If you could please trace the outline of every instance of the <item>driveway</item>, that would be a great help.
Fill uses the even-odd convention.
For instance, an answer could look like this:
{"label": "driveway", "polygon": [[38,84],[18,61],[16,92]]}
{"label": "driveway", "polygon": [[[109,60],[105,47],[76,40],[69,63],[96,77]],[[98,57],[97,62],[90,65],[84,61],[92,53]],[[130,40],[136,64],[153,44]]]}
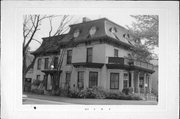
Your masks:
{"label": "driveway", "polygon": [[64,105],[72,105],[76,104],[85,105],[157,105],[157,102],[155,101],[145,101],[139,100],[141,101],[131,100],[121,100],[105,99],[84,99],[72,98],[56,96],[39,95],[31,94],[26,94],[27,96],[26,100],[23,101],[23,104],[47,104]]}

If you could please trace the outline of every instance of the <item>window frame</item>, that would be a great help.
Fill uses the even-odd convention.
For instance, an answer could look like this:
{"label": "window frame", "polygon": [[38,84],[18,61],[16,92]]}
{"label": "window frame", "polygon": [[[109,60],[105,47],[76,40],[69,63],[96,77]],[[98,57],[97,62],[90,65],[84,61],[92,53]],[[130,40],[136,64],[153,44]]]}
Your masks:
{"label": "window frame", "polygon": [[[98,72],[94,71],[90,71],[89,74],[89,84],[89,88],[92,88],[96,86],[96,87],[98,86]],[[97,79],[95,85],[95,86],[91,86],[90,84],[93,84],[91,83],[90,82],[93,80],[90,81],[90,74],[93,74],[91,73],[96,73],[97,75]]]}
{"label": "window frame", "polygon": [[[54,65],[54,69],[57,69],[57,66],[58,66],[58,60],[59,58],[57,56],[54,58],[53,65]],[[57,62],[56,61],[57,60]],[[57,63],[57,64],[56,64]]]}
{"label": "window frame", "polygon": [[[84,76],[84,71],[78,71],[77,84],[78,89],[82,88],[83,90],[84,86],[84,79],[85,81]],[[80,73],[83,73],[83,78],[81,80],[80,77]],[[82,87],[79,87],[79,82],[82,82]]]}
{"label": "window frame", "polygon": [[[129,74],[127,73],[123,73],[123,88],[127,88],[129,87],[129,80],[128,77],[129,79]],[[127,81],[127,86],[128,87],[125,87],[124,82]],[[125,78],[125,74],[127,74],[127,80]]]}
{"label": "window frame", "polygon": [[[86,49],[88,50],[87,51],[86,62],[88,63],[92,63],[93,61],[93,49],[94,48],[90,47]],[[91,54],[90,55],[89,50],[91,50]],[[90,60],[89,61],[89,59],[90,59]]]}
{"label": "window frame", "polygon": [[[67,65],[72,64],[72,50],[67,50],[67,62],[66,63]],[[71,51],[71,55],[69,55],[70,53]]]}
{"label": "window frame", "polygon": [[38,58],[37,65],[37,70],[40,70],[41,68],[42,59],[40,58]]}
{"label": "window frame", "polygon": [[[44,69],[48,69],[49,62],[49,58],[45,58],[44,65]],[[46,61],[47,61],[47,62],[46,63]]]}
{"label": "window frame", "polygon": [[[115,72],[111,73],[110,74],[110,89],[119,89],[119,73],[113,73]],[[111,87],[112,85],[112,79],[111,78],[112,74],[117,74],[118,76],[118,87]],[[114,82],[116,82],[115,80]]]}
{"label": "window frame", "polygon": [[[119,50],[118,49],[114,49],[114,57],[119,57]],[[116,52],[116,51],[118,51]],[[117,54],[116,54],[117,53]]]}

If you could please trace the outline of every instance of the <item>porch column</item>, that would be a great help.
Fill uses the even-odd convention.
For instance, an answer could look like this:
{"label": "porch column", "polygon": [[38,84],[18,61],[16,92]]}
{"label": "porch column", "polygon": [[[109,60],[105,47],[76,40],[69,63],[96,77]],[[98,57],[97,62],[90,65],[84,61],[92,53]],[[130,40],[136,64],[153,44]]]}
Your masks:
{"label": "porch column", "polygon": [[133,94],[135,92],[134,85],[134,71],[129,72],[131,73],[131,86],[133,89]]}
{"label": "porch column", "polygon": [[[151,79],[149,74],[148,77],[148,83],[149,93],[151,93],[152,80]],[[157,83],[157,85],[158,85],[158,84]]]}
{"label": "porch column", "polygon": [[145,94],[146,92],[146,87],[145,86],[147,81],[146,80],[146,73],[144,73],[144,80],[143,78],[144,82],[144,87],[143,88]]}
{"label": "porch column", "polygon": [[47,78],[47,90],[51,90],[52,86],[51,85],[51,78],[50,73]]}
{"label": "porch column", "polygon": [[139,79],[140,75],[139,77],[140,73],[138,70],[137,77],[137,92],[139,95],[140,92],[139,83]]}
{"label": "porch column", "polygon": [[45,86],[45,90],[47,90],[48,80],[48,75],[49,74],[45,73],[44,82]]}

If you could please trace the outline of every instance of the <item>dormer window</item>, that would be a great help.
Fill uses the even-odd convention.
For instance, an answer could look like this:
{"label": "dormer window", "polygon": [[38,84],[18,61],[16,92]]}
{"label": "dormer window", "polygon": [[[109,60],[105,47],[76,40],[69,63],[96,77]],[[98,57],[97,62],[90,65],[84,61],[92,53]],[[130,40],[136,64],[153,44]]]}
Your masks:
{"label": "dormer window", "polygon": [[123,38],[130,38],[130,35],[125,33],[124,35],[123,33]]}
{"label": "dormer window", "polygon": [[97,28],[94,26],[92,27],[91,28],[89,32],[89,33],[92,37],[96,32]]}
{"label": "dormer window", "polygon": [[109,29],[111,33],[116,33],[117,31],[116,27],[113,27]]}
{"label": "dormer window", "polygon": [[80,32],[80,30],[78,29],[76,30],[75,30],[73,35],[74,35],[75,38],[79,36]]}

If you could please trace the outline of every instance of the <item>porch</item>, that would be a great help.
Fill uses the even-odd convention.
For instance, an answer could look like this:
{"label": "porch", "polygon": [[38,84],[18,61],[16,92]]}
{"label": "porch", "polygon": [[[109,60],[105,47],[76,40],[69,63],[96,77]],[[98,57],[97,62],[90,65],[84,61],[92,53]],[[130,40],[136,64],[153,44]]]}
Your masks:
{"label": "porch", "polygon": [[153,65],[149,63],[139,61],[131,59],[120,57],[109,57],[108,60],[108,64],[106,64],[107,69],[122,69],[128,72],[127,74],[128,75],[123,77],[123,88],[131,88],[133,89],[133,93],[142,94],[144,95],[147,94],[151,93],[151,82],[150,75],[154,72],[153,67]]}

